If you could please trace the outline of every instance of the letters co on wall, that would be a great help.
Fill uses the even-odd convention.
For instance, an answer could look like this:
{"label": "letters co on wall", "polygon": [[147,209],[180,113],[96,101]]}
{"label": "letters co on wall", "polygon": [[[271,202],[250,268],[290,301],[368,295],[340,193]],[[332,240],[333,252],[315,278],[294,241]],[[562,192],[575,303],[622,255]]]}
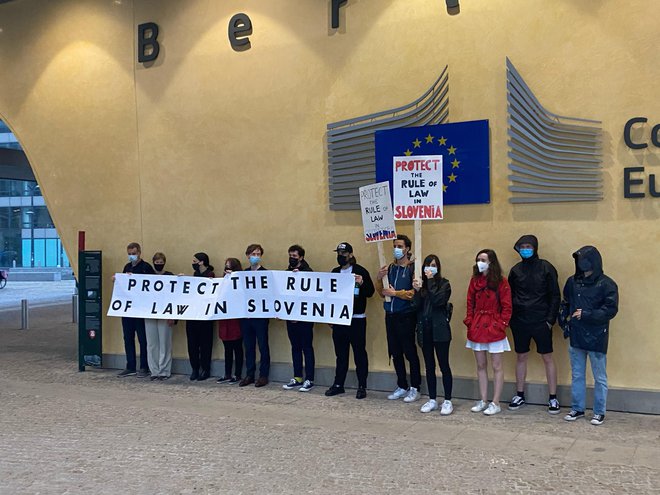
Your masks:
{"label": "letters co on wall", "polygon": [[[137,42],[138,52],[137,54],[139,63],[148,63],[156,60],[160,52],[160,47],[158,39],[159,32],[159,28],[157,24],[153,22],[146,22],[138,25]],[[242,51],[250,48],[250,41],[249,37],[253,31],[252,22],[248,15],[244,13],[237,13],[230,20],[228,24],[228,39],[232,48],[237,51]],[[331,0],[331,25],[333,29],[340,28],[340,23],[339,12],[340,8],[346,4],[348,0]]]}
{"label": "letters co on wall", "polygon": [[[645,124],[649,121],[646,117],[633,117],[627,121],[624,127],[623,137],[626,145],[629,149],[636,150],[643,150],[649,148],[649,140],[651,145],[656,151],[660,152],[660,123],[653,126],[649,134],[647,133]],[[645,174],[645,166],[624,167],[624,198],[645,198],[647,193],[652,197],[656,198],[660,197],[660,185],[656,185],[656,178],[655,174],[648,174],[648,183],[645,176],[640,174]],[[637,137],[639,133],[642,137]],[[644,131],[641,133],[637,131]]]}

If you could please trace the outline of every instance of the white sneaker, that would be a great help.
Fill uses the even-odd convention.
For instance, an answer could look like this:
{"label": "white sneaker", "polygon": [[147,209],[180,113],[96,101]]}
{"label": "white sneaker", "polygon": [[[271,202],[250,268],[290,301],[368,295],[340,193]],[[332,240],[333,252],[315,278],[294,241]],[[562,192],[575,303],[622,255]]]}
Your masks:
{"label": "white sneaker", "polygon": [[438,410],[438,404],[436,400],[432,399],[431,399],[423,405],[420,410],[423,413],[428,413],[434,410]]}
{"label": "white sneaker", "polygon": [[309,380],[305,380],[302,385],[299,389],[300,392],[307,392],[311,390],[314,386],[313,382]]}
{"label": "white sneaker", "polygon": [[407,395],[408,394],[408,390],[397,387],[387,398],[390,400],[397,400]]}
{"label": "white sneaker", "polygon": [[487,407],[486,401],[480,400],[475,403],[475,404],[471,409],[471,411],[476,413],[481,412],[483,412]]}
{"label": "white sneaker", "polygon": [[499,405],[495,405],[492,401],[488,406],[483,412],[483,414],[490,416],[497,414],[501,412],[501,408]]}
{"label": "white sneaker", "polygon": [[453,406],[451,401],[449,400],[445,400],[442,405],[441,408],[440,414],[443,415],[450,415],[453,411]]}
{"label": "white sneaker", "polygon": [[416,387],[410,387],[410,388],[406,396],[403,400],[405,401],[403,402],[410,403],[416,401],[420,398],[420,395]]}

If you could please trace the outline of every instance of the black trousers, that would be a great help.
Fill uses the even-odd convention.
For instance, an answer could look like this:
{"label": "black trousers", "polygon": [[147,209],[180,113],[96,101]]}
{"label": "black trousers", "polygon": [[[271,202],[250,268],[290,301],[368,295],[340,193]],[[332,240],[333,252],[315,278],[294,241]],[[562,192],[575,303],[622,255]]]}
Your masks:
{"label": "black trousers", "polygon": [[415,330],[417,319],[415,311],[406,313],[386,313],[386,328],[388,348],[388,352],[392,359],[397,376],[397,386],[404,389],[409,389],[404,358],[408,360],[410,368],[410,381],[412,387],[419,389],[421,382],[420,362],[417,352],[417,347],[415,341]]}
{"label": "black trousers", "polygon": [[444,392],[444,396],[447,401],[452,399],[453,378],[449,362],[449,353],[450,341],[444,342],[433,342],[431,329],[427,327],[424,331],[423,343],[422,350],[424,358],[426,370],[426,378],[429,396],[430,399],[436,399],[437,393],[436,362],[436,356],[441,370]]}
{"label": "black trousers", "polygon": [[189,359],[193,371],[203,371],[210,372],[213,341],[213,321],[200,321],[192,320],[186,322],[186,330]]}
{"label": "black trousers", "polygon": [[234,364],[234,357],[235,359],[235,367],[234,376],[240,378],[242,375],[243,361],[244,357],[243,348],[243,341],[241,337],[239,339],[227,341],[223,341],[224,347],[225,371],[225,377],[232,377],[232,368]]}
{"label": "black trousers", "polygon": [[350,348],[352,347],[358,382],[359,387],[366,388],[368,372],[368,357],[366,349],[366,318],[353,318],[350,325],[333,325],[332,335],[336,357],[336,372],[334,385],[344,386],[349,364],[349,356]]}

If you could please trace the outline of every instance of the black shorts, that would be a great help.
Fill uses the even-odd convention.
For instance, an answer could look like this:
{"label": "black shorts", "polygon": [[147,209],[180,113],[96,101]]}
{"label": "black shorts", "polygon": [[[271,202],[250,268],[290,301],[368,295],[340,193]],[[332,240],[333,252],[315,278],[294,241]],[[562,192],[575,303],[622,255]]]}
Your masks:
{"label": "black shorts", "polygon": [[536,342],[537,353],[542,354],[553,353],[553,339],[552,330],[545,321],[540,323],[524,324],[513,321],[510,324],[514,341],[515,352],[519,354],[530,352],[530,344],[532,339]]}

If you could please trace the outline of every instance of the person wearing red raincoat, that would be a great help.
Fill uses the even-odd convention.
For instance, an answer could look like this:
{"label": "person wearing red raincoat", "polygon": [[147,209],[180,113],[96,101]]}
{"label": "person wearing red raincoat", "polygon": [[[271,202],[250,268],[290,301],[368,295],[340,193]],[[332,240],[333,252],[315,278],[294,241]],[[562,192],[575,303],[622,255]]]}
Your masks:
{"label": "person wearing red raincoat", "polygon": [[[472,412],[482,412],[489,416],[497,414],[502,411],[499,402],[504,382],[502,358],[503,352],[511,350],[506,334],[506,330],[512,313],[511,291],[507,279],[502,274],[501,268],[495,252],[489,249],[483,249],[477,254],[467,294],[467,309],[464,323],[467,328],[467,340],[466,347],[474,350],[480,394],[480,400],[471,408]],[[487,365],[487,354],[491,354],[491,363],[494,375],[494,393],[492,402],[487,403],[488,374]]]}

